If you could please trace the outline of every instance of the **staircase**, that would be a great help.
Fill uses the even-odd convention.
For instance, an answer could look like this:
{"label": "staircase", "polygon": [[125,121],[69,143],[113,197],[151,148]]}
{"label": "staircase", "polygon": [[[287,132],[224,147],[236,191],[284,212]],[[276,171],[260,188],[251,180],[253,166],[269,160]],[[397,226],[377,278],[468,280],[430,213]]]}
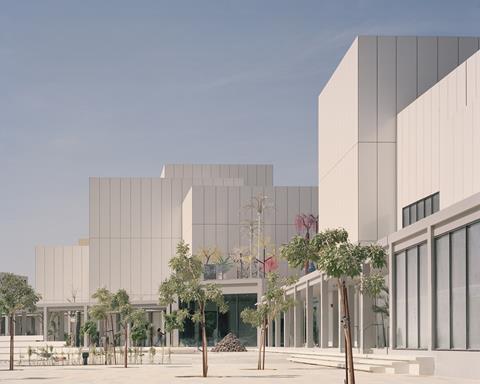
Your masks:
{"label": "staircase", "polygon": [[[364,354],[354,353],[354,370],[373,373],[398,374],[405,374],[414,376],[433,375],[434,371],[434,357],[422,356],[374,354]],[[296,363],[336,368],[345,368],[345,357],[344,353],[318,349],[308,348],[268,348],[267,351],[288,354],[287,360]]]}

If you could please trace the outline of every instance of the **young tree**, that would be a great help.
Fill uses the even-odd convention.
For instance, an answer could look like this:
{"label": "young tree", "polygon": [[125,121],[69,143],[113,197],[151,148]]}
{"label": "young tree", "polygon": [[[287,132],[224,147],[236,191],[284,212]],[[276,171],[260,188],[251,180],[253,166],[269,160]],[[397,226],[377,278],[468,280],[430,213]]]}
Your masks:
{"label": "young tree", "polygon": [[159,289],[159,300],[162,305],[170,305],[176,301],[187,303],[195,303],[197,308],[193,315],[189,314],[187,310],[183,309],[174,312],[170,315],[177,320],[172,323],[182,323],[185,318],[190,317],[194,323],[199,323],[201,329],[202,341],[202,355],[203,377],[207,377],[208,371],[207,346],[205,313],[205,309],[208,302],[212,302],[218,306],[221,313],[226,313],[227,309],[221,290],[219,286],[211,283],[207,284],[202,281],[202,271],[203,263],[199,256],[191,254],[189,246],[182,240],[177,246],[176,255],[170,260],[169,265],[172,271],[170,278],[163,282]]}
{"label": "young tree", "polygon": [[[105,350],[105,366],[107,363],[108,359],[108,355],[109,341],[108,334],[109,330],[111,333],[113,344],[113,353],[115,362],[116,364],[115,348],[114,335],[113,314],[114,310],[112,307],[112,303],[113,295],[108,289],[104,288],[98,288],[96,292],[92,296],[93,299],[97,300],[97,303],[91,307],[89,312],[91,317],[96,320],[103,322],[104,326],[105,338],[105,342],[104,346]],[[108,329],[109,325],[109,321],[110,319],[111,326],[110,330]]]}
{"label": "young tree", "polygon": [[241,313],[241,317],[244,322],[260,329],[261,333],[260,338],[258,359],[257,370],[265,370],[265,361],[266,333],[268,328],[268,324],[276,318],[278,314],[285,311],[294,304],[294,300],[286,298],[284,286],[295,283],[296,278],[285,278],[281,279],[277,273],[271,272],[267,274],[266,292],[258,304],[255,309],[251,308],[244,309]]}
{"label": "young tree", "polygon": [[124,335],[124,367],[127,368],[128,364],[128,331],[130,325],[132,327],[132,331],[138,329],[145,328],[147,321],[145,312],[140,309],[135,309],[131,303],[129,296],[125,289],[119,289],[112,297],[112,310],[120,315],[120,323],[123,329]]}
{"label": "young tree", "polygon": [[280,249],[280,254],[282,258],[286,259],[289,265],[294,268],[306,268],[305,272],[306,274],[308,271],[308,265],[312,262],[318,262],[318,254],[319,250],[317,244],[313,241],[314,239],[307,238],[299,235],[295,235],[290,241],[290,242],[284,245]]}
{"label": "young tree", "polygon": [[[309,242],[311,237],[311,232],[318,233],[318,216],[311,214],[298,214],[295,219],[295,226],[297,230],[298,235],[304,235],[305,242]],[[304,266],[306,275],[309,271],[309,267],[312,260],[306,260]]]}
{"label": "young tree", "polygon": [[374,272],[362,281],[361,292],[374,300],[372,307],[373,312],[377,315],[380,315],[382,328],[383,347],[387,347],[387,339],[385,323],[389,316],[389,291],[385,281],[385,277],[382,273],[377,271],[378,272]]}
{"label": "young tree", "polygon": [[352,347],[349,307],[346,283],[348,279],[363,278],[364,281],[368,281],[369,277],[362,277],[364,265],[368,264],[374,269],[381,269],[385,267],[387,258],[386,251],[380,246],[372,244],[366,245],[354,244],[349,241],[347,231],[343,229],[328,229],[314,236],[311,242],[314,249],[318,249],[318,258],[317,262],[318,268],[324,272],[327,276],[337,279],[342,306],[343,325],[345,338],[345,347],[347,359],[348,384],[355,384]]}
{"label": "young tree", "polygon": [[89,338],[89,343],[91,344],[98,345],[99,340],[98,339],[98,334],[97,325],[96,321],[90,320],[88,320],[81,326],[80,331],[81,336],[87,335]]}
{"label": "young tree", "polygon": [[9,320],[10,349],[9,370],[14,370],[14,323],[16,314],[23,311],[33,312],[36,308],[36,304],[41,298],[28,283],[25,278],[9,273],[4,273],[0,279],[0,315],[5,315]]}

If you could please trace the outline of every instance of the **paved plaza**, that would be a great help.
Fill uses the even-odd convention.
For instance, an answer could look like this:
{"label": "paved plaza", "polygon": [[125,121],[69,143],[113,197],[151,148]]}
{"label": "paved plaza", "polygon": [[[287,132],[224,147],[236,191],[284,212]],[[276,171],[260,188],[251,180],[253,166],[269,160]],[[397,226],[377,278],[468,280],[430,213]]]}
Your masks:
{"label": "paved plaza", "polygon": [[[305,384],[316,383],[343,383],[344,371],[336,369],[304,365],[288,362],[285,355],[267,354],[266,371],[259,371],[255,370],[257,353],[253,352],[244,353],[209,353],[209,377],[205,379],[201,377],[201,353],[186,355],[172,355],[172,363],[168,365],[153,365],[133,366],[126,369],[119,366],[57,366],[35,367],[19,367],[13,372],[5,371],[6,365],[0,366],[0,383],[19,383],[24,382],[93,384],[98,383],[126,384],[139,383],[143,384],[158,383],[197,383],[201,382],[216,383],[229,383],[233,384],[250,382],[263,383],[286,383],[290,384],[299,383]],[[407,384],[439,383],[466,384],[480,383],[480,380],[457,379],[433,377],[416,377],[401,375],[393,375],[373,374],[358,372],[356,383],[361,384],[386,384],[390,383]]]}

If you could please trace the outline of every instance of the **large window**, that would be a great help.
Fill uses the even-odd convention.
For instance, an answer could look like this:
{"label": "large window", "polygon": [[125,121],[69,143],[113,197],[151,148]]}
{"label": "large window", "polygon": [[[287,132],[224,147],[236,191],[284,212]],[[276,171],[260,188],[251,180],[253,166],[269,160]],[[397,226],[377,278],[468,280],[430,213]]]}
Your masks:
{"label": "large window", "polygon": [[407,349],[422,349],[427,347],[427,340],[426,336],[428,333],[426,296],[427,278],[427,255],[426,244],[421,244],[410,248],[395,255],[395,302],[396,314],[395,318],[396,328],[396,347]]}
{"label": "large window", "polygon": [[420,200],[419,200],[412,204],[403,208],[402,220],[403,222],[403,228],[434,213],[439,211],[439,194],[438,192],[434,194]]}
{"label": "large window", "polygon": [[478,321],[480,314],[480,222],[473,224],[448,233],[435,239],[435,292],[434,296],[436,308],[435,312],[436,326],[436,340],[435,345],[437,349],[480,349],[480,331],[478,325]]}

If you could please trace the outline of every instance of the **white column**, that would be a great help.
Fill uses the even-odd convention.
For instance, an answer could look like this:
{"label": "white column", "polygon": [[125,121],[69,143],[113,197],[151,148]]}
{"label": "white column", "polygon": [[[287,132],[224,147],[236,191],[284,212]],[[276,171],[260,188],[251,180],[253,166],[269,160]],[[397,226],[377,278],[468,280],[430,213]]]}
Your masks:
{"label": "white column", "polygon": [[5,336],[9,336],[9,317],[7,316],[5,316]]}
{"label": "white column", "polygon": [[[435,324],[434,304],[433,293],[434,289],[433,270],[434,236],[432,227],[428,225],[427,232],[427,307],[427,322],[429,325],[430,331],[428,335],[426,335],[427,339],[427,346],[428,350],[434,350]],[[391,308],[390,311],[391,312],[390,319],[390,345],[392,348],[393,332],[394,329],[392,325],[394,316]],[[390,286],[390,308],[395,307],[392,295],[392,289]],[[391,245],[392,258],[389,270],[392,274],[393,250],[393,245]],[[393,277],[390,275],[390,282],[393,282]],[[393,284],[389,285],[393,287]]]}
{"label": "white column", "polygon": [[44,341],[47,341],[48,339],[48,310],[46,306],[43,309],[43,337]]}
{"label": "white column", "polygon": [[[389,344],[390,348],[394,347],[396,343],[395,338],[395,331],[396,325],[395,320],[396,316],[395,307],[395,303],[394,299],[395,295],[395,288],[393,271],[394,267],[394,256],[393,245],[391,242],[388,247],[388,275],[389,303]],[[429,264],[430,269],[431,264]]]}
{"label": "white column", "polygon": [[308,279],[306,285],[306,298],[305,302],[306,326],[306,347],[314,347],[313,328],[313,288],[314,287],[310,286]]}
{"label": "white column", "polygon": [[268,338],[267,337],[268,346],[271,347],[274,345],[273,328],[273,321],[269,321],[267,330]]}
{"label": "white column", "polygon": [[[166,346],[169,347],[171,346],[171,339],[174,337],[170,334],[166,334]],[[171,310],[170,305],[167,305],[166,310],[166,314],[170,314],[171,312]]]}
{"label": "white column", "polygon": [[275,339],[274,341],[275,347],[280,347],[281,345],[281,318],[280,314],[276,316],[275,323]]}
{"label": "white column", "polygon": [[328,330],[329,324],[328,322],[329,318],[328,313],[329,315],[328,294],[328,281],[322,275],[322,279],[320,285],[320,307],[321,309],[319,314],[320,318],[318,323],[319,329],[319,346],[322,348],[328,348]]}
{"label": "white column", "polygon": [[299,347],[303,346],[303,324],[304,318],[305,302],[301,298],[301,294],[297,291],[297,287],[295,285],[294,292],[294,298],[296,302],[293,313],[294,321],[294,347]]}
{"label": "white column", "polygon": [[291,346],[290,339],[290,333],[292,317],[292,309],[291,307],[284,312],[284,330],[283,328],[284,336],[284,347],[289,347]]}

